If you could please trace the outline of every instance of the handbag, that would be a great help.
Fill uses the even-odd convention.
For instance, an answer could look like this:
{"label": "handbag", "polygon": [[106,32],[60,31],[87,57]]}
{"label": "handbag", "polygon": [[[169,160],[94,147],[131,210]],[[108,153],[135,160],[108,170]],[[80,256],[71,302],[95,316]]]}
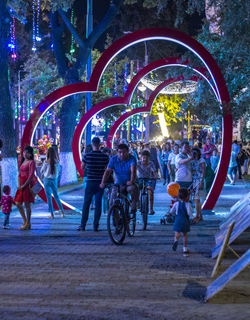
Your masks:
{"label": "handbag", "polygon": [[31,192],[34,197],[41,191],[42,187],[41,183],[40,183],[38,180],[32,188],[30,188],[30,190]]}
{"label": "handbag", "polygon": [[[33,187],[30,188],[30,191],[33,197],[34,197],[41,191],[42,187],[41,183],[37,180]],[[37,169],[35,169],[36,171],[37,176],[38,176],[37,171]]]}

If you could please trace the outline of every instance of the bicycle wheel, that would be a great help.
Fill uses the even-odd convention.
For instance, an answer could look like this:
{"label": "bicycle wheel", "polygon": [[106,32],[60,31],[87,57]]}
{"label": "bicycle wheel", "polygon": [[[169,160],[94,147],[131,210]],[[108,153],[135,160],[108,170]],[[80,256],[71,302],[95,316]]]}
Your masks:
{"label": "bicycle wheel", "polygon": [[136,213],[130,214],[132,213],[128,213],[127,216],[127,233],[129,237],[130,237],[134,236],[135,232],[136,224]]}
{"label": "bicycle wheel", "polygon": [[142,211],[141,209],[142,219],[142,229],[145,230],[146,230],[148,217],[148,196],[147,194],[143,194],[141,197],[141,205]]}
{"label": "bicycle wheel", "polygon": [[122,207],[118,204],[113,204],[115,205],[112,205],[108,213],[107,218],[107,226],[109,235],[112,242],[117,245],[121,245],[123,242],[125,238],[126,232],[126,226],[125,222],[124,211]]}

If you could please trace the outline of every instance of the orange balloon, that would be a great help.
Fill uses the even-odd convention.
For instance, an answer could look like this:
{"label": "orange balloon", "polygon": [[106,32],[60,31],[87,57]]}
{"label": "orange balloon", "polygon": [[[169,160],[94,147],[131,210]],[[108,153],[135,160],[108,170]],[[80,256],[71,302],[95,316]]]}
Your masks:
{"label": "orange balloon", "polygon": [[179,184],[175,182],[171,182],[173,183],[169,183],[167,187],[167,191],[168,193],[171,197],[175,197],[178,196],[178,191],[180,188]]}

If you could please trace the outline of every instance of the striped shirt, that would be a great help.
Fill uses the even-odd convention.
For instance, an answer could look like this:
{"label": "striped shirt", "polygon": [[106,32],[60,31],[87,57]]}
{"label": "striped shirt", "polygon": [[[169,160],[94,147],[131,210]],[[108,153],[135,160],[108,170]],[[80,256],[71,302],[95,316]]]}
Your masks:
{"label": "striped shirt", "polygon": [[83,161],[86,165],[87,171],[87,181],[96,181],[101,182],[103,174],[104,174],[106,167],[109,162],[109,155],[105,154],[100,151],[93,151],[89,153],[86,153],[83,157]]}

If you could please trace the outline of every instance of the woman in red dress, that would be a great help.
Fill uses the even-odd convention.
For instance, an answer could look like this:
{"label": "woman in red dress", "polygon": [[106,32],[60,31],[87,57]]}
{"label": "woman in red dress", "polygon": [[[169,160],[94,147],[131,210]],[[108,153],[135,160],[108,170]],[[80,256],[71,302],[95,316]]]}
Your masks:
{"label": "woman in red dress", "polygon": [[[17,191],[14,199],[21,215],[23,219],[23,225],[18,230],[25,230],[31,228],[30,220],[31,216],[31,203],[34,203],[35,199],[30,190],[35,183],[35,176],[34,174],[36,165],[34,159],[33,148],[30,146],[26,146],[24,149],[23,155],[20,166],[19,165],[18,186]],[[22,203],[24,202],[26,210],[27,216],[26,218],[25,212]]]}

